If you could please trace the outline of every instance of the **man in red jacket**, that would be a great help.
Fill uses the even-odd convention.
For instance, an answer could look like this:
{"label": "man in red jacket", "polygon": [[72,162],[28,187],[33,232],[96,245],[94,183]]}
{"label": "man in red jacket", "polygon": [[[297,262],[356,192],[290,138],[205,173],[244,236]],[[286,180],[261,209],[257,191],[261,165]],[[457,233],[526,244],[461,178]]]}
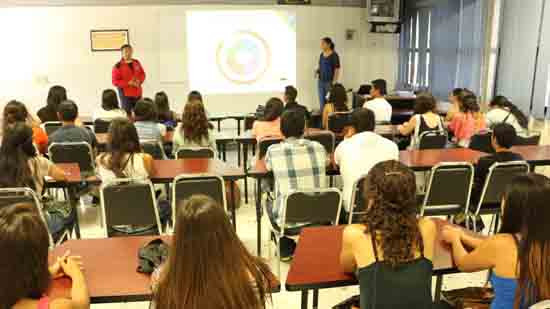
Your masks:
{"label": "man in red jacket", "polygon": [[145,72],[142,66],[138,60],[132,58],[133,50],[132,46],[128,44],[121,47],[122,59],[113,67],[112,74],[112,83],[118,89],[122,107],[125,109],[129,116],[131,115],[135,105],[142,95],[142,85],[145,80]]}

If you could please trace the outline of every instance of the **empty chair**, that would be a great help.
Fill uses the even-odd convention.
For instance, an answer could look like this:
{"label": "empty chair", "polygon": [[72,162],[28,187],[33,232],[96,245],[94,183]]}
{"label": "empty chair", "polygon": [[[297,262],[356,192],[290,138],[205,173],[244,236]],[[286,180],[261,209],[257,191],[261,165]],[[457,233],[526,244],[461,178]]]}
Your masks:
{"label": "empty chair", "polygon": [[368,175],[364,175],[356,181],[354,185],[350,205],[348,216],[348,224],[352,224],[354,221],[353,219],[359,215],[364,215],[367,209],[364,198],[364,184],[366,180]]}
{"label": "empty chair", "polygon": [[176,159],[193,158],[214,158],[215,154],[214,150],[208,147],[195,147],[191,148],[185,148],[179,149],[176,153]]}
{"label": "empty chair", "polygon": [[418,149],[441,149],[446,147],[447,141],[447,134],[443,131],[427,131],[422,133],[419,137],[419,144]]}
{"label": "empty chair", "polygon": [[282,139],[278,138],[267,138],[259,141],[259,146],[258,144],[259,152],[259,157],[260,159],[264,158],[266,154],[269,147],[269,146],[283,142],[282,141]]}
{"label": "empty chair", "polygon": [[52,143],[48,149],[48,154],[53,163],[78,163],[82,175],[91,176],[95,174],[95,164],[93,151],[90,145],[85,142],[69,142],[65,143]]}
{"label": "empty chair", "polygon": [[333,113],[329,114],[328,119],[328,130],[335,133],[335,134],[339,134],[343,133],[345,127],[349,125],[349,121],[351,114],[351,112],[335,112],[337,113]]}
{"label": "empty chair", "polygon": [[114,179],[103,183],[100,190],[100,197],[102,212],[103,225],[105,228],[105,237],[110,237],[136,235],[161,235],[161,224],[156,202],[154,188],[152,184],[149,180],[134,179]]}
{"label": "empty chair", "polygon": [[[491,214],[495,215],[499,214],[501,210],[500,205],[502,197],[505,192],[507,185],[511,183],[514,177],[520,174],[524,174],[529,172],[529,166],[527,162],[523,161],[511,161],[509,162],[498,162],[494,164],[489,168],[489,172],[486,178],[478,204],[475,209],[475,215],[477,216],[481,214]],[[498,215],[496,218],[495,230],[498,226]],[[477,231],[477,227],[474,219],[474,230]]]}
{"label": "empty chair", "polygon": [[323,131],[325,132],[320,132],[311,134],[305,136],[306,139],[318,142],[324,147],[328,155],[334,152],[335,148],[335,137],[334,133],[327,131]]}
{"label": "empty chair", "polygon": [[180,175],[174,178],[171,188],[171,201],[173,220],[175,220],[176,208],[180,203],[182,201],[186,200],[192,196],[197,194],[209,196],[213,199],[227,211],[227,204],[225,186],[225,182],[220,176],[207,174],[199,175],[187,175]]}
{"label": "empty chair", "polygon": [[152,140],[145,140],[140,142],[141,145],[144,152],[151,155],[155,160],[163,160],[167,159],[163,146],[160,142]]}
{"label": "empty chair", "polygon": [[485,133],[481,133],[473,135],[470,141],[469,148],[475,150],[487,153],[494,153],[495,151],[492,145],[492,133],[490,132],[483,132]]}
{"label": "empty chair", "polygon": [[529,131],[526,136],[521,136],[519,134],[516,138],[515,145],[522,146],[534,146],[539,145],[541,137],[541,132],[535,131]]}
{"label": "empty chair", "polygon": [[[297,236],[303,227],[309,226],[331,224],[338,225],[342,202],[341,192],[335,188],[327,188],[325,189],[316,189],[305,191],[294,191],[285,196],[281,207],[280,227],[278,222],[270,220],[272,231],[274,235],[277,246],[277,252],[280,252],[280,239],[285,236]],[[280,259],[278,259],[278,276],[280,279]]]}
{"label": "empty chair", "polygon": [[108,133],[109,128],[111,121],[108,121],[100,119],[96,119],[93,124],[93,129],[96,134],[107,133]]}
{"label": "empty chair", "polygon": [[451,216],[456,215],[468,209],[474,178],[474,168],[472,164],[465,162],[450,163],[440,163],[432,168],[426,191],[420,211],[420,216]]}
{"label": "empty chair", "polygon": [[49,136],[55,132],[55,131],[61,127],[62,127],[62,123],[58,121],[53,121],[51,122],[44,122],[42,125],[43,129],[45,130],[48,136]]}

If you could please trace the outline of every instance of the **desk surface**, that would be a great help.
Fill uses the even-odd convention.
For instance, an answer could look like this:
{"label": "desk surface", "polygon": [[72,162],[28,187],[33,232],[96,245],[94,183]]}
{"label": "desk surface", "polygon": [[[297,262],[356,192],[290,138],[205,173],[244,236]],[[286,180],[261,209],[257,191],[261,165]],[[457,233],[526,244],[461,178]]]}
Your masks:
{"label": "desk surface", "polygon": [[[286,288],[290,291],[327,288],[352,285],[357,284],[357,280],[353,274],[345,273],[340,265],[340,260],[339,258],[342,246],[342,235],[344,226],[339,226],[335,227],[325,227],[307,228],[302,230],[292,263],[286,281]],[[437,240],[433,259],[434,269],[434,274],[443,274],[457,272],[452,260],[452,256],[450,250],[439,240]],[[447,223],[441,220],[434,220],[440,229]]]}
{"label": "desk surface", "polygon": [[550,165],[550,145],[539,145],[537,146],[516,146],[512,147],[511,151],[518,153],[524,158],[524,160],[531,164],[536,165]]}
{"label": "desk surface", "polygon": [[474,164],[476,164],[480,157],[487,155],[488,154],[466,148],[452,148],[448,149],[418,150],[410,150],[400,151],[399,156],[400,162],[412,169],[417,171],[430,169],[437,164],[445,162],[468,162]]}
{"label": "desk surface", "polygon": [[[62,255],[69,249],[73,255],[81,255],[85,269],[85,275],[92,303],[120,302],[143,301],[149,300],[151,296],[150,281],[150,276],[141,274],[136,271],[138,265],[137,250],[156,237],[125,237],[98,239],[70,240],[55,249],[50,255],[51,259]],[[49,294],[52,298],[61,297],[70,298],[70,278],[61,278],[53,281]],[[280,282],[274,278],[273,283],[273,292],[279,291]],[[170,242],[171,236],[162,236],[165,241]]]}

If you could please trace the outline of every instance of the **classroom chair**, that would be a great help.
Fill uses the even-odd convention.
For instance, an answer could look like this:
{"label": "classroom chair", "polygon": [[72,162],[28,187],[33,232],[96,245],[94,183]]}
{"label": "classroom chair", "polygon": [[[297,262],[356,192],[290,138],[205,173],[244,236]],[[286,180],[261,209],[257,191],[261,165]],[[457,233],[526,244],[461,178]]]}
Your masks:
{"label": "classroom chair", "polygon": [[337,112],[329,114],[328,119],[328,130],[335,133],[336,134],[342,134],[344,130],[345,127],[350,125],[350,121],[351,113],[353,112]]}
{"label": "classroom chair", "polygon": [[194,147],[192,148],[185,148],[179,149],[176,153],[176,159],[182,159],[203,158],[214,158],[215,154],[214,150],[208,147]]}
{"label": "classroom chair", "polygon": [[[278,256],[280,251],[280,239],[285,236],[290,237],[298,236],[302,228],[330,223],[334,225],[338,225],[342,202],[341,191],[335,188],[328,188],[324,189],[318,189],[295,191],[284,196],[280,211],[281,215],[280,222],[280,227],[278,223],[273,221],[270,215],[271,230],[275,237],[277,251],[276,256]],[[277,262],[278,278],[281,278],[280,263],[279,257]],[[272,247],[270,245],[270,257]],[[299,224],[299,223],[309,222],[305,224]]]}
{"label": "classroom chair", "polygon": [[155,140],[143,140],[145,141],[140,141],[141,146],[144,152],[151,155],[155,160],[163,160],[167,159],[167,157],[163,147],[162,143],[159,142]]}
{"label": "classroom chair", "polygon": [[48,157],[55,163],[78,163],[81,173],[91,175],[95,174],[95,162],[92,148],[87,142],[68,142],[64,143],[52,143],[48,149]]}
{"label": "classroom chair", "polygon": [[322,132],[316,133],[310,135],[306,135],[305,138],[312,141],[315,141],[321,144],[325,149],[327,153],[327,154],[331,154],[334,152],[335,148],[335,137],[334,133],[326,131]]}
{"label": "classroom chair", "polygon": [[96,119],[93,124],[93,130],[95,134],[109,133],[108,132],[109,128],[111,123],[111,121],[104,120],[100,119]]}
{"label": "classroom chair", "polygon": [[440,163],[432,168],[427,187],[420,211],[420,216],[453,216],[469,209],[470,198],[474,180],[474,168],[471,163],[463,162],[449,162],[447,163]]}
{"label": "classroom chair", "polygon": [[258,144],[259,154],[259,158],[262,159],[264,158],[267,152],[268,148],[272,145],[277,144],[282,142],[282,139],[278,138],[267,138],[260,140]]}
{"label": "classroom chair", "polygon": [[133,236],[140,235],[162,235],[162,228],[153,185],[149,180],[120,178],[109,181],[103,182],[100,188],[100,199],[102,214],[102,221],[105,228],[105,237]]}
{"label": "classroom chair", "polygon": [[368,174],[365,174],[358,179],[354,184],[351,199],[350,206],[350,210],[348,214],[348,224],[351,224],[356,221],[353,220],[354,216],[360,215],[364,215],[367,209],[364,198],[364,184],[367,178]]}
{"label": "classroom chair", "polygon": [[541,137],[541,132],[537,131],[529,131],[526,136],[522,136],[518,135],[515,142],[515,145],[520,146],[534,146],[539,145]]}
{"label": "classroom chair", "polygon": [[[475,209],[475,216],[489,214],[493,215],[493,219],[495,222],[495,232],[498,228],[499,214],[501,210],[501,199],[507,187],[517,175],[525,174],[529,172],[530,168],[528,163],[524,161],[512,161],[508,162],[496,162],[489,168],[489,172],[487,176],[477,205]],[[474,219],[474,231],[477,231],[477,227]],[[489,234],[491,231],[491,227],[489,227]]]}
{"label": "classroom chair", "polygon": [[427,131],[422,133],[419,137],[419,142],[418,149],[422,150],[429,149],[442,149],[446,147],[448,138],[445,131]]}
{"label": "classroom chair", "polygon": [[469,146],[470,149],[479,151],[487,153],[495,153],[495,151],[492,145],[492,132],[488,131],[488,132],[479,133],[472,136]]}
{"label": "classroom chair", "polygon": [[50,136],[58,129],[62,127],[62,123],[58,121],[53,121],[49,122],[44,122],[41,126],[45,131],[48,136]]}

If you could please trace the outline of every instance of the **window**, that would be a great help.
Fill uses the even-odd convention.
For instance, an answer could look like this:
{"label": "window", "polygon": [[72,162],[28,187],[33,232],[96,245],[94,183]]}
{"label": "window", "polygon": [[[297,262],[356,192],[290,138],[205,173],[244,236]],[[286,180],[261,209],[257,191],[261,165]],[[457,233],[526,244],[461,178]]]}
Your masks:
{"label": "window", "polygon": [[426,88],[430,86],[430,48],[429,48],[431,33],[431,9],[423,9],[417,10],[407,18],[403,26],[403,32],[402,45],[405,48],[402,48],[401,59],[406,61],[406,66],[400,68],[404,71],[400,72],[401,79],[401,83],[406,89],[415,90]]}
{"label": "window", "polygon": [[488,63],[487,83],[486,94],[486,98],[493,98],[495,89],[496,72],[499,50],[499,38],[501,19],[501,0],[494,0],[493,14],[492,25],[491,24],[492,30],[490,36],[490,53]]}

